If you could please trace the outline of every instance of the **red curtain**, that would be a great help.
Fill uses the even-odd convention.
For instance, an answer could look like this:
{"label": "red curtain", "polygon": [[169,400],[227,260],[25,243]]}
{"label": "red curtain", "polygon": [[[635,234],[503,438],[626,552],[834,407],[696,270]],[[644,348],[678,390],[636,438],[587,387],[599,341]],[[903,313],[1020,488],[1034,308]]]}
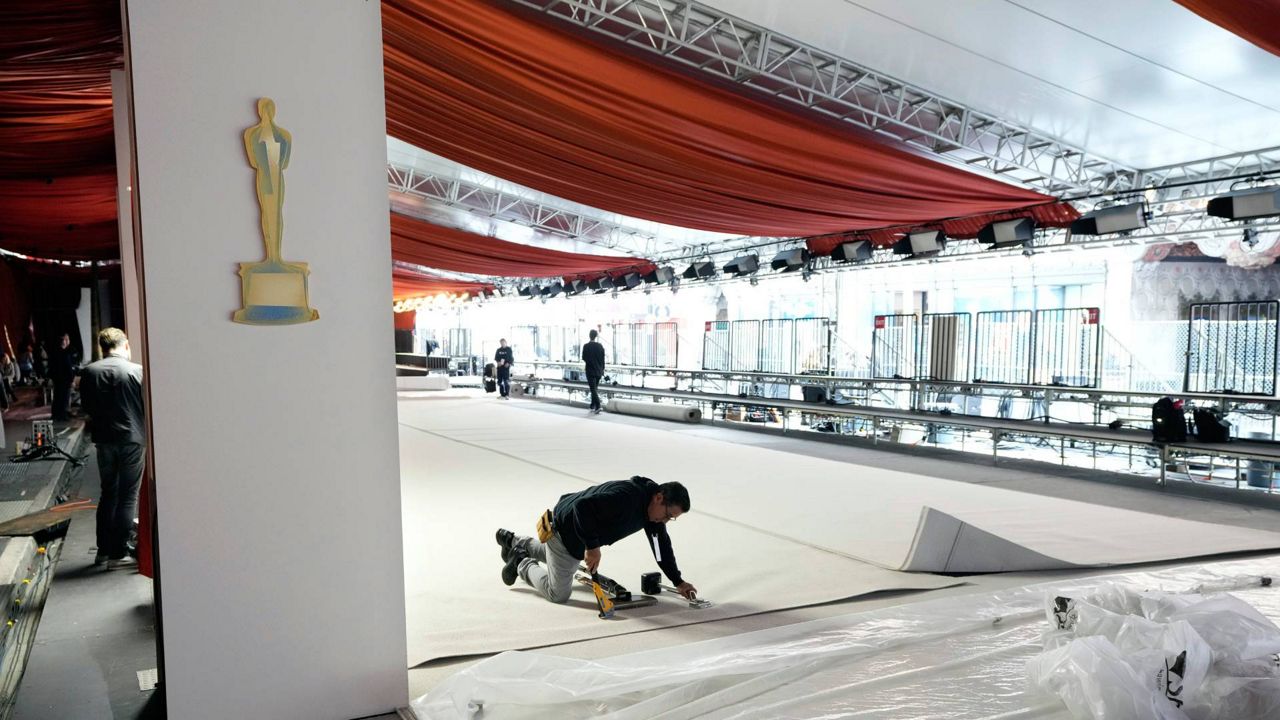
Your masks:
{"label": "red curtain", "polygon": [[570,253],[515,243],[437,225],[393,212],[391,218],[392,259],[447,271],[511,277],[549,277],[628,269],[646,272],[653,267],[648,261],[638,258]]}
{"label": "red curtain", "polygon": [[1273,54],[1280,55],[1280,0],[1176,0],[1179,4],[1208,21],[1221,27]]}
{"label": "red curtain", "polygon": [[37,256],[64,259],[98,259],[117,256],[114,156],[110,70],[123,66],[120,4],[112,0],[6,0],[0,8],[0,247]]}
{"label": "red curtain", "polygon": [[393,300],[399,300],[443,293],[468,293],[475,295],[482,291],[491,292],[495,289],[492,284],[452,279],[429,274],[416,273],[399,268],[393,268]]}
{"label": "red curtain", "polygon": [[1052,202],[1051,198],[918,156],[845,124],[807,115],[690,75],[651,56],[637,56],[615,44],[576,33],[557,21],[493,0],[387,0],[382,3],[388,134],[482,171],[577,202],[668,224],[737,234],[771,236],[809,235],[930,221]]}

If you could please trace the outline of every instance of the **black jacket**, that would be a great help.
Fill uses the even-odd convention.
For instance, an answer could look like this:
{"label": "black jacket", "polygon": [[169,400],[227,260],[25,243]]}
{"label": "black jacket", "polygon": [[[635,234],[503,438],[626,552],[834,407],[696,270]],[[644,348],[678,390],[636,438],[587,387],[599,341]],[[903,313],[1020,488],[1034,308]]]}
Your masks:
{"label": "black jacket", "polygon": [[612,544],[642,529],[646,532],[650,547],[659,566],[673,584],[679,585],[682,581],[665,524],[649,522],[646,511],[651,498],[658,490],[658,484],[647,478],[636,476],[628,480],[606,482],[579,492],[563,495],[553,509],[553,520],[555,531],[570,554],[575,558],[582,559],[586,550]]}
{"label": "black jacket", "polygon": [[513,356],[513,349],[508,345],[507,347],[500,347],[495,353],[494,360],[497,367],[497,372],[501,375],[508,373],[514,361]]}
{"label": "black jacket", "polygon": [[96,443],[146,443],[142,385],[142,366],[118,356],[109,356],[83,368],[80,373],[81,406],[90,416],[89,424],[92,440]]}
{"label": "black jacket", "polygon": [[581,358],[585,364],[585,372],[590,377],[599,378],[604,375],[605,367],[605,354],[603,345],[596,341],[591,341],[583,345],[581,353]]}

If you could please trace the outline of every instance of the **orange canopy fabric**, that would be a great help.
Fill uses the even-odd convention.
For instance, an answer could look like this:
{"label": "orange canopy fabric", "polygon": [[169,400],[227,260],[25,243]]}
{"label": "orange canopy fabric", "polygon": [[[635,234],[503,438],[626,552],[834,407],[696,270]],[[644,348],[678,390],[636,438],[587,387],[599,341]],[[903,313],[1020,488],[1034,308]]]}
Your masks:
{"label": "orange canopy fabric", "polygon": [[388,132],[395,137],[468,166],[567,199],[619,213],[690,228],[757,236],[801,236],[940,220],[1054,202],[1051,198],[924,158],[845,124],[814,117],[706,80],[649,55],[641,55],[509,3],[488,0],[384,0],[383,17]]}
{"label": "orange canopy fabric", "polygon": [[473,295],[483,292],[493,292],[494,287],[492,284],[451,279],[431,274],[414,272],[398,267],[394,267],[392,276],[393,284],[393,301],[442,293],[469,293]]}
{"label": "orange canopy fabric", "polygon": [[1276,55],[1280,55],[1280,0],[1175,0],[1179,4],[1203,18]]}
{"label": "orange canopy fabric", "polygon": [[646,260],[628,257],[591,255],[565,252],[515,243],[434,224],[397,213],[391,213],[392,258],[396,260],[447,271],[510,277],[548,277],[627,270],[646,272],[654,267]]}

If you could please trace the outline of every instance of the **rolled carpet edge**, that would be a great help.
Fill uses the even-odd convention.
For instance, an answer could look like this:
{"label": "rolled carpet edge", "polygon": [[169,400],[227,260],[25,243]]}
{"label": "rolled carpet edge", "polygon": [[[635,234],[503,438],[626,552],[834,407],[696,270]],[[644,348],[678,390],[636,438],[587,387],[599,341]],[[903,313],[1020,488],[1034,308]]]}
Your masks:
{"label": "rolled carpet edge", "polygon": [[606,409],[610,412],[688,423],[699,423],[701,419],[701,409],[692,406],[663,404],[652,402],[612,399],[607,402]]}

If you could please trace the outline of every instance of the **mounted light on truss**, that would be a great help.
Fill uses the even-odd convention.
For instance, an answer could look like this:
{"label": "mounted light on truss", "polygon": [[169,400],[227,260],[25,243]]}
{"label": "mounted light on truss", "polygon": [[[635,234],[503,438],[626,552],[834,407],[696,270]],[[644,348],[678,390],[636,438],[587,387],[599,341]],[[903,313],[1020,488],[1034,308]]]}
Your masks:
{"label": "mounted light on truss", "polygon": [[772,269],[783,273],[796,271],[804,268],[810,259],[810,255],[807,249],[800,247],[779,252],[773,259],[770,264]]}
{"label": "mounted light on truss", "polygon": [[928,257],[936,255],[944,249],[947,239],[945,234],[940,230],[923,230],[908,234],[893,245],[893,253],[908,255],[914,257]]}
{"label": "mounted light on truss", "polygon": [[984,227],[978,232],[977,239],[980,243],[992,245],[993,249],[1000,249],[1014,247],[1027,247],[1034,237],[1035,222],[1030,218],[1019,218],[1012,220],[994,222]]}
{"label": "mounted light on truss", "polygon": [[1073,221],[1070,227],[1071,235],[1102,235],[1129,232],[1147,227],[1151,214],[1145,201],[1101,208],[1090,212]]}
{"label": "mounted light on truss", "polygon": [[588,288],[588,284],[586,281],[579,279],[575,279],[566,284],[564,290],[566,296],[575,296],[585,292]]}
{"label": "mounted light on truss", "polygon": [[629,272],[617,277],[614,282],[615,288],[622,291],[630,290],[642,284],[643,281],[639,273],[633,272]]}
{"label": "mounted light on truss", "polygon": [[558,281],[543,287],[541,291],[542,296],[548,298],[554,297],[560,294],[565,289],[562,283]]}
{"label": "mounted light on truss", "polygon": [[1276,216],[1280,214],[1280,186],[1235,191],[1209,200],[1206,209],[1207,215],[1232,220],[1242,220]]}
{"label": "mounted light on truss", "polygon": [[651,284],[668,284],[675,276],[675,270],[668,266],[657,267],[643,275],[644,282]]}
{"label": "mounted light on truss", "polygon": [[754,254],[749,254],[736,257],[724,266],[723,272],[728,275],[732,275],[736,277],[742,277],[756,273],[759,269],[759,256]]}
{"label": "mounted light on truss", "polygon": [[692,263],[682,274],[682,277],[686,279],[706,279],[715,276],[717,271],[714,263],[709,261],[700,261]]}
{"label": "mounted light on truss", "polygon": [[830,257],[837,262],[860,262],[872,259],[874,248],[869,240],[856,241],[841,243],[832,250]]}
{"label": "mounted light on truss", "polygon": [[522,297],[531,298],[540,296],[541,292],[538,286],[528,285],[526,286],[522,286],[518,288],[518,295]]}

